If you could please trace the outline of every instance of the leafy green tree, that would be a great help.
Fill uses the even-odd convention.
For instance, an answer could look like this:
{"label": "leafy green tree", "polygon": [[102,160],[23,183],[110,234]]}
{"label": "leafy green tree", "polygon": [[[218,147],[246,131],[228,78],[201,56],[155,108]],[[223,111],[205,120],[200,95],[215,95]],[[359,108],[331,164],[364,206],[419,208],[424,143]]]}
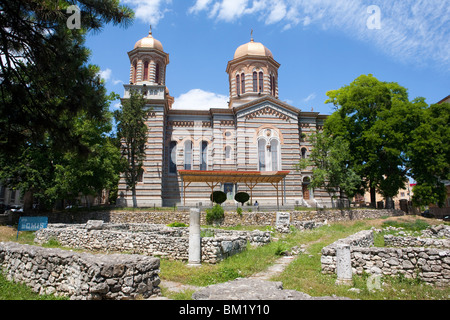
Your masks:
{"label": "leafy green tree", "polygon": [[[428,107],[421,109],[420,118],[416,125],[411,131],[411,137],[405,153],[408,161],[408,165],[411,169],[411,174],[417,183],[413,188],[413,203],[417,206],[427,205],[432,203],[440,206],[444,205],[446,198],[446,189],[443,181],[450,181],[450,147],[448,142],[450,141],[450,103],[444,103],[442,104],[434,104]],[[424,100],[419,100],[418,104],[424,106]]]}
{"label": "leafy green tree", "polygon": [[111,137],[107,135],[112,129],[112,116],[110,112],[105,109],[105,118],[101,120],[92,120],[83,116],[76,118],[74,127],[76,131],[81,137],[82,143],[89,148],[90,152],[85,156],[80,156],[71,150],[64,153],[60,162],[55,165],[54,187],[48,192],[54,194],[55,198],[67,199],[71,195],[76,198],[80,193],[85,196],[91,195],[93,196],[97,195],[103,190],[109,191],[117,186],[120,176],[120,171],[125,167],[122,161],[118,143]]}
{"label": "leafy green tree", "polygon": [[446,196],[443,182],[450,179],[449,173],[450,153],[449,149],[450,129],[449,123],[450,111],[450,104],[437,104],[429,106],[422,97],[409,101],[407,89],[395,83],[382,82],[370,75],[361,75],[350,84],[339,89],[327,92],[329,98],[326,102],[336,105],[336,110],[326,121],[324,131],[335,138],[340,137],[347,142],[350,153],[349,165],[357,174],[363,178],[361,187],[371,189],[371,203],[375,203],[375,189],[380,191],[390,205],[390,198],[395,196],[408,180],[408,176],[414,178],[418,184],[413,188],[413,200],[416,205],[426,205],[430,203],[443,204]]}
{"label": "leafy green tree", "polygon": [[335,138],[324,133],[317,133],[311,136],[311,142],[313,146],[309,158],[301,159],[297,166],[297,170],[301,171],[310,166],[312,167],[312,177],[310,185],[311,188],[324,188],[334,198],[340,197],[340,205],[347,198],[352,198],[356,193],[361,183],[361,179],[354,169],[349,166],[350,158],[349,147],[349,143],[339,136]]}
{"label": "leafy green tree", "polygon": [[[0,62],[0,152],[0,179],[10,187],[20,189],[26,194],[31,194],[50,209],[55,201],[70,189],[76,194],[108,185],[92,167],[96,164],[98,168],[108,168],[107,162],[114,158],[114,151],[104,141],[97,144],[86,140],[87,135],[93,138],[98,133],[88,132],[80,123],[100,125],[101,130],[105,129],[102,125],[108,122],[105,111],[109,105],[109,99],[106,95],[106,90],[98,74],[99,68],[88,64],[89,51],[84,45],[86,32],[99,30],[107,23],[125,26],[132,21],[133,12],[114,0],[94,1],[83,0],[75,1],[64,0],[58,1],[35,0],[31,1],[1,1],[0,6],[0,48],[2,55]],[[79,6],[81,20],[80,28],[71,29],[67,27],[67,21],[70,14],[65,13],[68,6],[74,4]],[[92,178],[77,180],[77,184],[61,180],[78,175]],[[85,173],[81,173],[82,166],[89,163],[91,167],[84,166]],[[114,176],[109,170],[109,180]],[[26,202],[25,210],[30,205]]]}
{"label": "leafy green tree", "polygon": [[361,182],[361,187],[370,190],[372,205],[376,203],[375,194],[377,188],[387,200],[396,195],[399,189],[405,185],[407,171],[401,157],[406,136],[396,130],[387,130],[386,123],[394,108],[407,108],[411,104],[408,99],[407,90],[396,83],[381,82],[371,75],[361,75],[350,84],[339,89],[326,92],[329,98],[325,103],[333,103],[337,110],[327,119],[324,129],[326,133],[335,137],[342,137],[348,144],[350,154],[349,165],[354,170],[356,174],[364,178]]}
{"label": "leafy green tree", "polygon": [[121,141],[121,145],[122,155],[126,161],[127,165],[124,169],[124,175],[127,186],[132,190],[133,207],[137,207],[136,190],[136,185],[143,172],[143,162],[145,158],[145,152],[147,137],[148,127],[145,122],[148,116],[149,109],[146,106],[145,100],[141,94],[133,90],[129,99],[123,100],[121,109],[116,111],[114,116],[117,123],[117,136]]}
{"label": "leafy green tree", "polygon": [[[98,31],[107,23],[125,26],[133,20],[133,12],[115,0],[96,1],[82,0],[75,1],[63,0],[55,1],[33,0],[31,1],[1,1],[0,6],[0,50],[2,54],[0,61],[0,146],[1,153],[17,154],[22,152],[21,146],[25,146],[30,143],[45,144],[47,139],[58,140],[58,144],[54,145],[62,150],[72,149],[78,152],[88,152],[80,141],[80,137],[74,134],[68,119],[75,117],[82,111],[93,118],[101,116],[104,91],[102,83],[88,64],[89,50],[84,47],[84,37],[88,31]],[[69,5],[77,5],[80,10],[80,28],[68,29],[67,22],[70,15],[65,12]]]}

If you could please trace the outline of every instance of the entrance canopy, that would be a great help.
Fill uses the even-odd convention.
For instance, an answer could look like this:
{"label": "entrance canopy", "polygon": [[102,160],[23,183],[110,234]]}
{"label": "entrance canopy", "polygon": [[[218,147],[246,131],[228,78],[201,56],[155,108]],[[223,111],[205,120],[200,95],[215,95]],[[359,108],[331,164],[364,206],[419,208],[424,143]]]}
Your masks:
{"label": "entrance canopy", "polygon": [[275,171],[271,172],[265,171],[210,171],[188,170],[179,170],[178,172],[182,178],[183,184],[183,191],[184,207],[185,203],[186,188],[193,182],[202,182],[207,184],[211,189],[211,193],[213,192],[215,187],[221,183],[244,183],[250,189],[251,203],[253,203],[252,198],[252,191],[255,186],[260,183],[271,183],[276,188],[277,194],[277,205],[279,201],[278,197],[279,183],[284,180],[286,176],[291,172],[289,171]]}

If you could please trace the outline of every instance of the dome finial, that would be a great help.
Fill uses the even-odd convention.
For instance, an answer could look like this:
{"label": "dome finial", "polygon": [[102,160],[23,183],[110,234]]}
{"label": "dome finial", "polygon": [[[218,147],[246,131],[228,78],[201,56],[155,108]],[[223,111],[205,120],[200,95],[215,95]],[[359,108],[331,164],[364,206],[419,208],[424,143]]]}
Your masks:
{"label": "dome finial", "polygon": [[254,42],[253,35],[253,29],[251,29],[251,42]]}
{"label": "dome finial", "polygon": [[149,36],[153,35],[152,34],[152,25],[150,25]]}

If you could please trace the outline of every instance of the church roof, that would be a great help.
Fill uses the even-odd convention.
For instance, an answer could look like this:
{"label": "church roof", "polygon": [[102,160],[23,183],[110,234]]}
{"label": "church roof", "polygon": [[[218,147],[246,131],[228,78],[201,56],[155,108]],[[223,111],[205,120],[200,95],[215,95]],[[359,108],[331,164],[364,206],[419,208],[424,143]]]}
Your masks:
{"label": "church roof", "polygon": [[164,52],[164,50],[161,42],[153,37],[152,34],[152,32],[151,29],[147,37],[145,37],[136,42],[134,49],[139,48],[147,48],[159,50]]}
{"label": "church roof", "polygon": [[234,55],[234,59],[237,59],[241,57],[249,55],[250,56],[265,56],[273,58],[273,55],[271,51],[261,43],[257,42],[256,41],[255,43],[253,39],[251,41],[238,47]]}

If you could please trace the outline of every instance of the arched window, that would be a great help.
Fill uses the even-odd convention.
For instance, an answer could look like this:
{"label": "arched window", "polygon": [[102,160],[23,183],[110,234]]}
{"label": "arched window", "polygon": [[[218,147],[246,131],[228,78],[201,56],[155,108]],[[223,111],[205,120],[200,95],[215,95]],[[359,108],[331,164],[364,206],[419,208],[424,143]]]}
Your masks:
{"label": "arched window", "polygon": [[259,165],[258,167],[259,171],[266,171],[266,150],[265,152],[266,147],[266,143],[265,139],[259,139],[258,142],[258,161]]}
{"label": "arched window", "polygon": [[245,92],[245,75],[243,72],[241,75],[241,91],[243,95]]}
{"label": "arched window", "polygon": [[270,144],[271,148],[270,147],[271,153],[271,171],[278,171],[279,169],[279,144],[278,140],[274,139],[272,139]]}
{"label": "arched window", "polygon": [[150,62],[146,61],[144,63],[144,74],[143,81],[147,81],[148,79],[148,75],[149,63]]}
{"label": "arched window", "polygon": [[169,153],[169,173],[176,173],[177,170],[176,161],[177,141],[172,141],[170,142]]}
{"label": "arched window", "polygon": [[275,77],[276,76],[272,75],[270,77],[270,87],[271,93],[274,97],[276,94],[276,82]]}
{"label": "arched window", "polygon": [[184,169],[187,170],[191,170],[192,166],[192,142],[193,141],[189,140],[185,142],[184,147]]}
{"label": "arched window", "polygon": [[259,91],[261,94],[264,90],[263,88],[264,86],[263,73],[261,70],[259,73]]}
{"label": "arched window", "polygon": [[257,92],[258,91],[257,78],[257,73],[255,70],[253,73],[253,92]]}
{"label": "arched window", "polygon": [[159,63],[156,63],[155,70],[155,83],[160,84],[160,67]]}
{"label": "arched window", "polygon": [[201,145],[200,154],[200,170],[204,171],[207,170],[207,158],[208,142],[206,141],[202,141]]}
{"label": "arched window", "polygon": [[225,149],[225,160],[229,160],[231,157],[231,148],[230,146],[226,146]]}
{"label": "arched window", "polygon": [[301,155],[302,159],[305,159],[306,158],[306,154],[307,150],[306,148],[302,148],[301,151]]}
{"label": "arched window", "polygon": [[240,74],[236,75],[236,85],[237,95],[240,95],[240,75],[238,75]]}
{"label": "arched window", "polygon": [[133,63],[132,72],[132,82],[134,85],[137,81],[137,62],[136,59]]}

